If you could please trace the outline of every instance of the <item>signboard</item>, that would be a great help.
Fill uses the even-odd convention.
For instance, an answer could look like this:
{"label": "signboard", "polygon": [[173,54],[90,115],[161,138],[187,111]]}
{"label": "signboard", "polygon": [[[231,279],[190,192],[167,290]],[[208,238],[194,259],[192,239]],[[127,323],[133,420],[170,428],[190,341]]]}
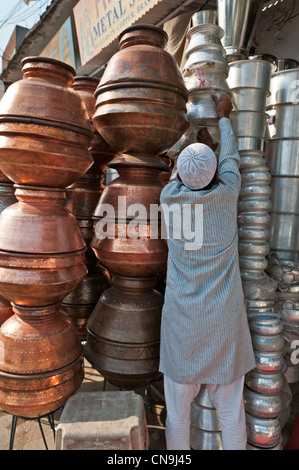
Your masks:
{"label": "signboard", "polygon": [[90,59],[100,53],[102,49],[118,37],[122,30],[138,21],[141,17],[161,0],[80,0],[73,10],[81,59],[82,65],[86,64]]}
{"label": "signboard", "polygon": [[74,51],[72,29],[71,20],[70,16],[62,26],[45,48],[40,54],[40,56],[48,57],[59,60],[66,63],[70,65],[76,69],[75,55]]}

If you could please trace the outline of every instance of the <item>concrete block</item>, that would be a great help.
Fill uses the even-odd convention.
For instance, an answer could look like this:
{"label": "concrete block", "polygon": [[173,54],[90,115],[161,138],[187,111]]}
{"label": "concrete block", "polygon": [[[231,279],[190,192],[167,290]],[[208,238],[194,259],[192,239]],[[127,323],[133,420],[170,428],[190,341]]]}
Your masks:
{"label": "concrete block", "polygon": [[56,450],[146,450],[148,447],[148,433],[143,400],[141,396],[132,391],[107,391],[105,392],[78,392],[69,398],[66,403],[57,427],[56,434]]}

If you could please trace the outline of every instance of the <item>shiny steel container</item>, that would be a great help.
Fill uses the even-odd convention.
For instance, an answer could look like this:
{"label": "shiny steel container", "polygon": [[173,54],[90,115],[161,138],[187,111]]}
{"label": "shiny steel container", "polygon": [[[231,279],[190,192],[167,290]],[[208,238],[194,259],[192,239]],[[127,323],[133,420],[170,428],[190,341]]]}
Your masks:
{"label": "shiny steel container", "polygon": [[190,430],[190,445],[193,450],[222,450],[221,428],[217,412],[210,400],[207,389],[204,385],[202,385],[199,393],[191,405],[191,413],[190,417],[191,421]]}
{"label": "shiny steel container", "polygon": [[284,381],[282,373],[272,374],[265,374],[255,371],[257,370],[253,370],[246,374],[245,379],[245,383],[247,388],[258,393],[268,395],[275,395],[279,394],[283,385]]}
{"label": "shiny steel container", "polygon": [[250,88],[241,87],[243,88],[237,88],[233,89],[234,102],[234,106],[236,111],[249,109],[256,112],[264,112],[265,108],[268,91],[266,90],[261,90]]}
{"label": "shiny steel container", "polygon": [[275,374],[283,371],[284,365],[283,355],[281,351],[267,352],[269,351],[259,351],[255,350],[254,353],[256,361],[256,367],[255,367],[257,371],[266,374]]}
{"label": "shiny steel container", "polygon": [[265,419],[269,419],[278,417],[282,409],[282,405],[280,395],[270,395],[260,394],[250,390],[245,386],[244,389],[244,397],[245,411],[252,416]]}
{"label": "shiny steel container", "polygon": [[258,447],[265,448],[271,448],[275,446],[280,442],[281,436],[281,428],[280,423],[278,418],[268,419],[262,419],[251,415],[247,413],[246,414],[247,434],[248,438],[248,442]]}
{"label": "shiny steel container", "polygon": [[224,29],[225,33],[223,40],[223,45],[226,50],[228,55],[237,55],[247,57],[254,37],[257,23],[263,4],[258,0],[217,0],[218,12],[218,24]]}
{"label": "shiny steel container", "polygon": [[299,113],[298,106],[296,106],[297,103],[291,104],[293,103],[287,104],[277,104],[274,111],[269,111],[269,115],[275,116],[275,119],[271,126],[269,124],[269,129],[271,133],[271,138],[280,140],[281,139],[294,139],[298,138],[299,126],[298,121],[299,117]]}
{"label": "shiny steel container", "polygon": [[194,26],[202,24],[217,24],[217,10],[203,10],[194,14],[191,19],[192,21],[192,26]]}
{"label": "shiny steel container", "polygon": [[286,70],[273,73],[271,80],[271,88],[270,86],[271,94],[267,101],[267,107],[270,108],[279,104],[283,104],[288,103],[297,104],[299,99],[297,89],[297,85],[299,78],[299,69],[293,69],[291,70]]}
{"label": "shiny steel container", "polygon": [[247,111],[244,110],[240,111],[232,111],[231,116],[232,125],[235,132],[238,138],[243,137],[258,139],[263,139],[265,138],[267,122],[267,114],[253,111]]}
{"label": "shiny steel container", "polygon": [[[254,93],[263,92],[268,98],[270,95],[270,91],[271,75],[274,69],[273,64],[264,60],[255,59],[251,60],[247,60],[232,62],[229,65],[229,75],[227,81],[230,88],[234,91],[244,89],[246,95],[251,89]],[[244,110],[254,110],[255,103],[249,99],[247,108],[243,107]],[[261,111],[261,112],[265,112],[266,103]],[[264,95],[256,95],[261,97],[264,101]]]}

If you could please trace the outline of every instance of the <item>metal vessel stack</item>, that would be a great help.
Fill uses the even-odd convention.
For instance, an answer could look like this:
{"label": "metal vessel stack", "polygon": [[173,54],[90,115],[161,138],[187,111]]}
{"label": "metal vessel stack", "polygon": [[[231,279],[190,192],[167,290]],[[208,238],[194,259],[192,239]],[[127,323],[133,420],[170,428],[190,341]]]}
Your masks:
{"label": "metal vessel stack", "polygon": [[191,405],[191,414],[190,437],[190,446],[192,450],[223,450],[221,431],[221,427],[216,409],[214,407],[209,397],[208,391],[206,386],[202,384],[200,391],[197,396],[193,401]]}
{"label": "metal vessel stack", "polygon": [[228,84],[233,94],[234,108],[230,118],[238,141],[238,146],[241,159],[240,170],[242,179],[238,210],[239,236],[239,260],[243,287],[256,362],[256,368],[245,377],[244,398],[247,424],[248,448],[255,449],[279,449],[281,444],[281,426],[280,417],[282,410],[281,396],[284,383],[284,341],[280,317],[274,313],[274,306],[277,283],[266,273],[269,252],[271,196],[271,176],[265,160],[265,143],[267,127],[266,100],[270,93],[270,83],[273,66],[270,57],[258,56],[250,57],[249,52],[262,2],[245,0],[237,1],[218,0],[218,21],[225,31],[223,42],[229,64]]}
{"label": "metal vessel stack", "polygon": [[82,341],[86,341],[87,335],[87,322],[103,291],[107,289],[110,285],[110,277],[108,271],[99,262],[92,250],[90,245],[94,234],[94,225],[93,214],[104,188],[103,183],[105,169],[108,162],[112,160],[118,154],[104,140],[93,126],[92,117],[95,111],[95,99],[94,94],[99,82],[97,78],[82,76],[76,76],[72,87],[80,96],[84,102],[89,116],[93,131],[94,136],[91,147],[91,153],[94,163],[90,169],[77,181],[66,190],[66,198],[64,206],[75,215],[79,225],[81,233],[87,247],[85,258],[85,263],[88,270],[87,276],[80,282],[78,286],[63,299],[62,306],[62,311],[70,318],[76,329],[78,337]]}
{"label": "metal vessel stack", "polygon": [[273,73],[271,80],[271,95],[267,101],[267,111],[269,115],[268,126],[270,138],[267,142],[267,160],[272,176],[272,203],[270,233],[270,244],[271,254],[268,269],[269,274],[277,280],[277,301],[275,305],[275,311],[279,312],[283,321],[286,344],[285,361],[287,365],[286,378],[289,383],[299,382],[299,365],[296,360],[296,343],[299,339],[299,216],[298,204],[299,184],[299,169],[298,160],[299,144],[298,129],[299,111],[298,106],[299,98],[298,94],[299,68],[289,68],[291,62],[286,60],[281,66],[286,68]]}
{"label": "metal vessel stack", "polygon": [[75,217],[62,206],[65,200],[65,188],[74,183],[91,167],[93,160],[89,150],[93,136],[86,108],[82,99],[71,87],[76,72],[69,66],[53,59],[38,57],[30,57],[22,60],[24,79],[11,84],[0,102],[0,170],[14,183],[15,195],[17,202],[5,208],[0,215],[0,294],[12,304],[13,314],[0,327],[0,405],[2,409],[14,415],[32,418],[51,413],[65,403],[68,397],[78,389],[84,376],[82,347],[74,327],[61,311],[61,301],[87,274],[84,258],[86,246]]}
{"label": "metal vessel stack", "polygon": [[[178,140],[188,127],[186,116],[187,91],[179,69],[174,59],[165,49],[168,37],[165,31],[153,25],[137,25],[124,29],[119,38],[119,51],[110,59],[96,91],[96,109],[93,119],[94,126],[109,145],[117,150],[120,155],[107,165],[117,170],[119,176],[108,184],[102,194],[93,216],[97,221],[91,246],[97,257],[111,274],[112,286],[103,292],[87,323],[87,337],[85,352],[87,359],[108,381],[121,388],[134,388],[145,385],[158,378],[161,310],[164,296],[156,290],[157,275],[166,269],[167,261],[167,242],[161,236],[160,218],[151,221],[150,208],[153,203],[159,206],[161,191],[164,185],[158,176],[162,172],[170,169],[159,157]],[[135,222],[136,210],[141,210],[139,221]],[[151,229],[156,230],[156,236],[152,235]]]}
{"label": "metal vessel stack", "polygon": [[224,32],[217,24],[217,12],[212,10],[197,12],[192,17],[192,26],[187,34],[188,46],[186,50],[186,61],[183,72],[183,78],[189,93],[187,105],[187,117],[190,124],[188,129],[172,149],[170,149],[169,155],[175,158],[179,155],[180,151],[187,146],[198,141],[197,137],[198,131],[206,126],[215,143],[220,143],[220,136],[218,124],[218,117],[212,96],[215,94],[231,96],[227,81],[229,69],[225,56],[225,51],[221,43]]}

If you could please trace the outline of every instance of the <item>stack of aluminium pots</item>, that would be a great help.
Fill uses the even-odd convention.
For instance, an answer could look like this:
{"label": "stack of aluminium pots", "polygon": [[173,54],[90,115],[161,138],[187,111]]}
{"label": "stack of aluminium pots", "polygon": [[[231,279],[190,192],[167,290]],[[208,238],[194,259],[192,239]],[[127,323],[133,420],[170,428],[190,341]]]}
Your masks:
{"label": "stack of aluminium pots", "polygon": [[280,71],[273,73],[271,81],[271,95],[267,102],[267,111],[269,115],[269,132],[270,138],[267,142],[267,159],[272,177],[272,203],[270,233],[270,245],[271,253],[268,271],[278,282],[277,293],[277,302],[274,310],[280,313],[284,326],[284,333],[286,341],[286,347],[285,361],[287,365],[286,378],[289,383],[299,382],[299,366],[293,358],[293,354],[296,350],[294,341],[299,340],[299,290],[298,286],[299,276],[299,212],[298,208],[299,178],[298,153],[299,149],[299,130],[298,126],[299,118],[297,85],[299,78],[299,68]]}
{"label": "stack of aluminium pots", "polygon": [[191,405],[191,414],[190,437],[190,446],[192,450],[223,450],[221,431],[221,428],[217,412],[212,403],[209,397],[208,391],[206,386],[202,384],[200,391],[197,396],[193,401]]}
{"label": "stack of aluminium pots", "polygon": [[95,127],[109,145],[122,154],[107,165],[117,170],[119,177],[110,182],[103,192],[94,214],[96,219],[95,234],[91,245],[97,257],[111,274],[112,286],[103,293],[88,321],[85,354],[90,363],[110,382],[121,388],[133,388],[147,384],[158,377],[161,311],[164,297],[155,288],[157,274],[165,270],[167,263],[167,240],[161,237],[160,217],[151,217],[151,205],[160,205],[160,194],[164,185],[159,178],[160,171],[167,171],[168,165],[158,157],[176,143],[189,125],[186,116],[187,91],[179,69],[173,58],[165,49],[168,35],[161,29],[150,25],[136,24],[122,32],[119,38],[119,51],[110,59],[96,91],[96,110],[93,120]]}
{"label": "stack of aluminium pots", "polygon": [[240,170],[242,179],[239,203],[239,258],[241,275],[256,362],[256,368],[245,377],[244,398],[248,432],[248,446],[254,448],[267,448],[276,449],[280,447],[281,433],[281,425],[279,417],[282,410],[281,394],[284,382],[283,378],[284,366],[283,356],[284,352],[284,342],[281,319],[273,313],[277,283],[265,273],[268,265],[270,226],[271,194],[271,177],[266,164],[264,147],[267,126],[266,101],[269,94],[271,75],[273,68],[272,62],[259,57],[230,62],[229,84],[234,96],[234,109],[231,116],[237,139],[241,159]]}
{"label": "stack of aluminium pots", "polygon": [[11,414],[32,418],[50,413],[65,403],[68,397],[77,390],[83,379],[82,347],[72,324],[60,310],[61,301],[88,274],[84,262],[85,245],[76,218],[63,207],[65,188],[72,184],[89,169],[93,162],[89,149],[93,135],[85,105],[79,95],[70,88],[74,82],[75,71],[69,66],[53,59],[38,57],[29,57],[22,61],[24,79],[14,83],[9,87],[0,103],[0,170],[15,183],[15,196],[18,202],[7,207],[0,215],[0,294],[12,304],[14,314],[3,323],[0,329],[0,407]]}
{"label": "stack of aluminium pots", "polygon": [[62,311],[70,318],[74,325],[81,341],[85,341],[87,336],[87,321],[99,299],[102,292],[108,288],[110,284],[109,274],[106,268],[101,266],[90,246],[94,233],[94,227],[93,214],[104,188],[103,181],[107,163],[115,157],[116,153],[104,140],[99,134],[93,125],[92,118],[95,112],[95,99],[94,94],[99,82],[97,78],[81,76],[76,76],[72,87],[81,97],[85,104],[90,120],[94,135],[90,151],[94,161],[92,167],[77,181],[72,185],[67,188],[65,206],[68,210],[74,214],[78,221],[82,236],[87,247],[85,261],[88,271],[87,275],[76,288],[65,297],[62,303]]}
{"label": "stack of aluminium pots", "polygon": [[[212,11],[202,11],[192,16],[192,23],[193,25],[186,35],[189,42],[186,51],[186,61],[183,72],[184,81],[189,93],[189,97],[187,105],[187,115],[190,125],[187,131],[171,150],[170,155],[177,157],[183,148],[198,141],[197,136],[199,130],[204,127],[207,128],[215,143],[220,143],[220,134],[218,124],[219,119],[212,96],[215,95],[225,95],[231,97],[231,93],[227,81],[229,69],[225,56],[225,51],[221,43],[221,39],[224,33],[222,29],[216,24],[216,12]],[[209,19],[210,23],[200,23]],[[217,153],[220,150],[218,145]]]}

